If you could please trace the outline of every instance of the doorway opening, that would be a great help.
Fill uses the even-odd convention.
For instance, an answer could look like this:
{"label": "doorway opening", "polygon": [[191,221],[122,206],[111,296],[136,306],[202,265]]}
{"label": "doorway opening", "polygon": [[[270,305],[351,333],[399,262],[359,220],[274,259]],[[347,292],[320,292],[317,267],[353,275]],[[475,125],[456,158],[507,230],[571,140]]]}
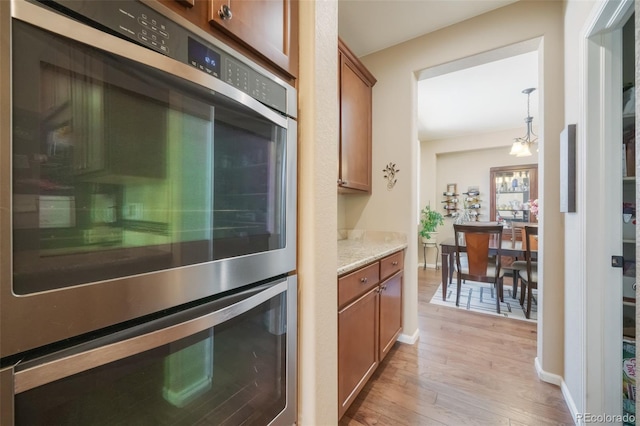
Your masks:
{"label": "doorway opening", "polygon": [[[516,244],[522,245],[521,232],[511,233],[512,224],[523,225],[538,221],[531,215],[530,206],[537,199],[537,180],[530,183],[530,170],[535,169],[537,175],[538,157],[537,144],[532,145],[531,156],[509,156],[514,139],[521,137],[527,132],[525,116],[534,116],[533,129],[536,134],[542,134],[541,114],[538,100],[542,95],[539,60],[541,39],[534,39],[418,72],[418,105],[419,153],[417,196],[419,209],[429,205],[445,214],[445,224],[439,231],[437,239],[441,243],[453,239],[453,223],[470,221],[487,222],[499,221],[505,224],[504,238],[518,240]],[[490,170],[506,166],[509,171],[508,196],[497,197],[501,189],[495,190],[496,180]],[[519,299],[520,288],[512,287],[513,273],[511,269],[505,283],[510,299],[505,302],[515,310],[521,310]],[[419,247],[418,252],[423,254],[421,266],[431,268],[442,267],[433,248]],[[458,195],[452,197],[443,195],[453,182]],[[523,91],[528,88],[537,88],[531,94],[530,110]],[[543,296],[539,293],[534,303],[541,304]],[[452,198],[458,202],[453,204],[454,209],[443,210],[445,206],[450,208]],[[500,174],[503,185],[507,185],[506,177]],[[508,258],[506,263],[518,259]]]}

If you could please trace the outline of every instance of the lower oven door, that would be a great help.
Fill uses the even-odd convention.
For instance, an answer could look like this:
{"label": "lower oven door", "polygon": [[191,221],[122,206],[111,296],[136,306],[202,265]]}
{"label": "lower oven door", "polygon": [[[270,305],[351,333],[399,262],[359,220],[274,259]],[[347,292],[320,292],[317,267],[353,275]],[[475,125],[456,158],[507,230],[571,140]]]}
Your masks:
{"label": "lower oven door", "polygon": [[270,283],[162,318],[151,323],[56,354],[21,364],[0,372],[2,425],[64,424],[69,425],[113,425],[117,424],[148,425],[294,424],[296,417],[295,403],[296,387],[296,277],[290,277],[275,283]]}

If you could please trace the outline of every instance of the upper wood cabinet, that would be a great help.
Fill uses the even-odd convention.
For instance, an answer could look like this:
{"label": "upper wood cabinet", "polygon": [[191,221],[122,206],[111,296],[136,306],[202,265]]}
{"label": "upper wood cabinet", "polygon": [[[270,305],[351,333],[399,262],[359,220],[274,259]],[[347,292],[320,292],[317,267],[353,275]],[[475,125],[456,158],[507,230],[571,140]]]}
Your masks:
{"label": "upper wood cabinet", "polygon": [[208,20],[212,26],[229,34],[248,46],[256,50],[285,71],[295,76],[297,72],[297,15],[297,0],[208,0]]}
{"label": "upper wood cabinet", "polygon": [[349,49],[340,38],[339,40],[339,88],[340,110],[340,144],[339,151],[338,184],[339,192],[352,193],[371,192],[372,146],[372,88],[377,81],[372,75]]}
{"label": "upper wood cabinet", "polygon": [[158,0],[163,4],[198,26],[267,68],[279,74],[291,84],[298,74],[298,0]]}

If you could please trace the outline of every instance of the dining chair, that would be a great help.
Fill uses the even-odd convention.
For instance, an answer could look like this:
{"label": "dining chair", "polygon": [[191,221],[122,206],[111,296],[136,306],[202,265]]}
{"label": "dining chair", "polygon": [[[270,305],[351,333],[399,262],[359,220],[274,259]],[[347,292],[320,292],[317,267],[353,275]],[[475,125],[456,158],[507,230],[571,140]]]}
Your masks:
{"label": "dining chair", "polygon": [[[517,296],[518,288],[518,283],[520,276],[520,271],[526,270],[527,263],[526,260],[520,260],[516,257],[511,263],[505,263],[505,259],[503,256],[503,262],[502,267],[505,271],[505,275],[511,275],[513,283],[512,296],[515,300]],[[525,226],[535,226],[535,223],[527,222],[511,222],[511,242],[512,248],[515,248],[518,240],[520,240],[522,245],[521,246],[523,250],[527,248],[527,242],[525,236]],[[537,250],[537,240],[533,239],[531,244],[532,250]]]}
{"label": "dining chair", "polygon": [[[503,298],[502,279],[504,272],[501,268],[501,249],[503,225],[487,225],[479,224],[454,224],[454,236],[456,247],[457,290],[456,301],[456,306],[459,306],[462,279],[489,283],[493,283],[496,293],[496,311],[500,314],[500,302]],[[490,254],[491,247],[496,250],[495,256]],[[466,262],[462,262],[461,258],[466,258]]]}
{"label": "dining chair", "polygon": [[501,267],[504,271],[504,275],[511,276],[512,280],[512,298],[515,299],[517,298],[517,294],[519,281],[519,272],[526,269],[526,261],[522,260],[518,260],[511,256],[503,256],[502,259],[502,267]]}
{"label": "dining chair", "polygon": [[536,253],[537,249],[538,226],[525,226],[524,231],[524,236],[526,243],[525,257],[526,263],[526,269],[520,271],[520,280],[522,284],[520,298],[520,304],[524,307],[525,290],[527,302],[525,313],[526,318],[529,319],[531,314],[532,300],[533,289],[537,289],[537,283],[538,279],[537,274],[537,261],[534,261],[532,254]]}

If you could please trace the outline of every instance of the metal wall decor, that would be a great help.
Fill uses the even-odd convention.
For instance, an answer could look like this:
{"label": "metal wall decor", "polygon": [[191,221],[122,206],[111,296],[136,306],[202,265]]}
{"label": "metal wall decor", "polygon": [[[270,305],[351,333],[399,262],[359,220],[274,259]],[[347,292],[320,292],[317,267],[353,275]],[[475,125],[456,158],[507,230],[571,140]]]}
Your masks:
{"label": "metal wall decor", "polygon": [[390,162],[383,170],[385,180],[386,178],[387,180],[387,189],[390,190],[394,187],[397,181],[396,175],[400,170],[396,168],[396,164]]}

